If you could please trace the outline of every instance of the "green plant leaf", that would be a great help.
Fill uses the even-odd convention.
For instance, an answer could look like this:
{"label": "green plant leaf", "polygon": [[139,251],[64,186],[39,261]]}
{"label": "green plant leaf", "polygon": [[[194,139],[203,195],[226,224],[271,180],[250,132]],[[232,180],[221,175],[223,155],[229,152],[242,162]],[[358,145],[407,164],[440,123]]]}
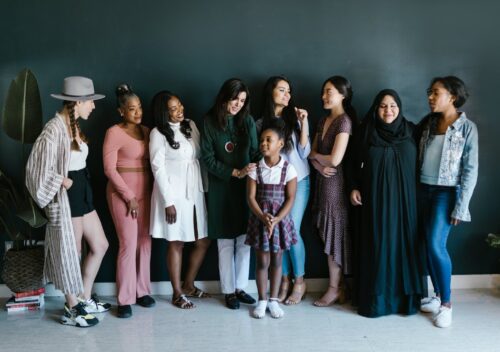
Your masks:
{"label": "green plant leaf", "polygon": [[2,117],[4,130],[8,136],[22,143],[34,143],[42,129],[42,109],[39,89],[36,78],[30,70],[24,68],[11,83],[4,106]]}
{"label": "green plant leaf", "polygon": [[2,197],[6,202],[10,202],[11,206],[17,207],[21,202],[21,197],[10,179],[0,170],[0,193]]}
{"label": "green plant leaf", "polygon": [[496,248],[500,248],[500,235],[491,233],[487,235],[486,241],[491,247]]}
{"label": "green plant leaf", "polygon": [[23,203],[21,207],[17,210],[16,215],[21,219],[28,223],[31,227],[36,228],[41,227],[47,223],[47,220],[42,212],[39,207],[35,204],[31,198],[26,198],[25,202]]}

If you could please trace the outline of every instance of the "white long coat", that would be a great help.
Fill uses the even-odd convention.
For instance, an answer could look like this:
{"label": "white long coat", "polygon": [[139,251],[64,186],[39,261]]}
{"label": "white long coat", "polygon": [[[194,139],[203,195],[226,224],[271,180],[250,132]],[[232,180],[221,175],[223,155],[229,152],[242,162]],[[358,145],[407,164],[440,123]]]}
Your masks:
{"label": "white long coat", "polygon": [[[149,148],[151,165],[154,177],[154,183],[151,204],[150,233],[155,238],[164,238],[170,241],[179,241],[188,242],[195,241],[194,221],[193,212],[196,208],[196,219],[199,239],[207,237],[206,207],[204,197],[204,179],[198,158],[200,154],[200,134],[194,122],[191,119],[190,124],[192,138],[188,140],[180,131],[180,124],[170,124],[174,134],[174,140],[179,143],[179,148],[175,149],[170,146],[165,136],[156,128],[151,131]],[[167,224],[165,214],[165,208],[172,205],[176,206],[177,218],[175,224]]]}
{"label": "white long coat", "polygon": [[80,261],[76,245],[71,218],[71,212],[67,192],[62,185],[63,179],[67,177],[70,157],[70,138],[63,116],[56,114],[56,116],[48,122],[34,144],[26,166],[26,187],[35,201],[44,210],[48,220],[45,235],[45,252],[44,275],[46,281],[53,282],[56,288],[61,290],[65,294],[73,294],[78,295],[83,293],[83,285],[80,267]]}

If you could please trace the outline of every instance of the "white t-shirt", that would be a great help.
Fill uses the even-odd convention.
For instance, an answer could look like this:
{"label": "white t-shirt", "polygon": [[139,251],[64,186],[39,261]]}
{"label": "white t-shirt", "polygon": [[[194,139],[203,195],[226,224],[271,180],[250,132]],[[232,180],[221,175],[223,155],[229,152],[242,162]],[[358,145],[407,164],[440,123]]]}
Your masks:
{"label": "white t-shirt", "polygon": [[[265,163],[264,158],[260,159],[258,166],[261,170],[261,174],[264,184],[279,184],[281,179],[281,175],[285,160],[282,156],[280,161],[276,166],[270,167]],[[295,169],[291,163],[288,163],[288,165],[285,180],[285,184],[291,180],[297,177],[297,173]],[[249,177],[258,182],[257,177],[257,168],[249,172],[248,177]]]}
{"label": "white t-shirt", "polygon": [[79,144],[80,150],[81,151],[75,150],[71,150],[70,153],[69,171],[77,171],[85,168],[86,166],[86,161],[89,151],[89,149],[87,143],[83,142]]}

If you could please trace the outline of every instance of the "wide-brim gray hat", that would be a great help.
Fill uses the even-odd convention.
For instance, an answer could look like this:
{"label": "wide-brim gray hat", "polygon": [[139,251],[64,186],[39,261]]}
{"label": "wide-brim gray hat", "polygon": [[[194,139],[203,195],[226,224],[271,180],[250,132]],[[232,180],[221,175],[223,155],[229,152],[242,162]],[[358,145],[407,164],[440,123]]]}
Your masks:
{"label": "wide-brim gray hat", "polygon": [[78,101],[97,100],[101,99],[105,97],[105,95],[99,94],[95,94],[93,82],[91,79],[85,77],[75,76],[70,77],[65,77],[62,92],[61,94],[51,94],[52,97],[57,99],[69,101]]}

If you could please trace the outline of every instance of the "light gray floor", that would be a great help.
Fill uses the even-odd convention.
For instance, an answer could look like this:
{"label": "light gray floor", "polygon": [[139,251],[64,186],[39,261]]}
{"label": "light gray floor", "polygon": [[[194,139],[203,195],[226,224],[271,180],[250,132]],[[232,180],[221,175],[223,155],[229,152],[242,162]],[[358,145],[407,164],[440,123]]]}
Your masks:
{"label": "light gray floor", "polygon": [[[434,327],[429,316],[421,314],[409,317],[393,316],[371,319],[361,317],[348,305],[337,305],[325,308],[312,307],[312,301],[320,294],[310,294],[303,303],[294,307],[284,307],[286,315],[283,319],[275,320],[268,315],[262,321],[250,317],[250,307],[242,305],[240,311],[231,311],[223,306],[223,296],[195,300],[197,308],[189,311],[176,308],[170,304],[169,297],[157,296],[157,306],[150,309],[134,306],[132,319],[120,319],[115,316],[115,310],[98,316],[101,321],[96,327],[84,329],[59,325],[58,320],[64,300],[59,297],[47,297],[45,309],[39,312],[8,314],[4,311],[0,311],[0,351],[142,351],[233,351],[237,352],[254,351],[417,351],[444,351],[500,351],[500,292],[495,290],[455,290],[453,294],[454,302],[454,325],[448,329],[439,329]],[[104,300],[114,303],[114,297]],[[1,299],[2,307],[6,299]]]}

